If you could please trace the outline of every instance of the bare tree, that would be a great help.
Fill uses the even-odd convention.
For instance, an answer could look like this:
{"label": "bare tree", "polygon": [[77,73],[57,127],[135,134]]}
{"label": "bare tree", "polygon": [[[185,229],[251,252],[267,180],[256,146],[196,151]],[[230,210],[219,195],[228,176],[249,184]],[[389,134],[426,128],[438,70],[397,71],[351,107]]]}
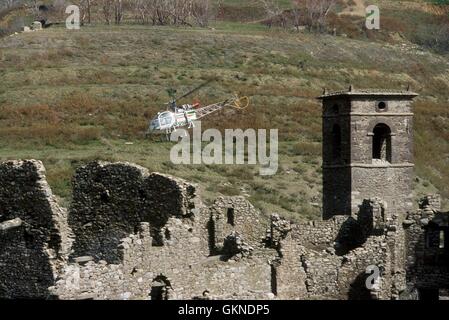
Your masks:
{"label": "bare tree", "polygon": [[5,4],[4,2],[3,7],[6,9],[8,9],[12,7],[17,4],[17,1],[15,0],[5,0]]}
{"label": "bare tree", "polygon": [[187,0],[172,0],[171,3],[170,14],[173,20],[173,24],[176,25],[191,25],[188,21],[188,20],[191,15],[192,1]]}
{"label": "bare tree", "polygon": [[92,4],[92,0],[85,0],[86,6],[87,18],[89,25],[91,22],[91,14]]}
{"label": "bare tree", "polygon": [[80,0],[77,2],[74,3],[77,4],[80,9],[80,17],[81,23],[83,26],[86,20],[90,24],[91,22],[91,8],[92,0]]}
{"label": "bare tree", "polygon": [[106,24],[110,24],[112,15],[114,0],[101,0],[103,2],[101,3],[102,9],[101,7],[102,11]]}
{"label": "bare tree", "polygon": [[329,13],[336,4],[337,0],[294,0],[298,8],[304,10],[307,25],[308,25],[311,30],[323,31],[326,25],[327,19]]}
{"label": "bare tree", "polygon": [[115,0],[114,3],[114,10],[115,24],[120,24],[123,18],[123,5],[122,0]]}
{"label": "bare tree", "polygon": [[38,12],[39,10],[39,5],[38,0],[33,0],[33,4],[35,12]]}
{"label": "bare tree", "polygon": [[202,27],[208,26],[211,12],[211,7],[210,0],[133,0],[130,6],[133,10],[134,16],[137,20],[144,24],[151,23],[154,25],[187,25],[191,26],[193,21],[194,22]]}
{"label": "bare tree", "polygon": [[155,20],[157,24],[164,25],[170,24],[170,18],[172,14],[173,10],[173,1],[175,0],[156,0],[154,6],[155,4]]}
{"label": "bare tree", "polygon": [[301,24],[303,9],[302,11],[295,0],[293,0],[292,3],[293,6],[292,11],[293,24],[295,28],[296,28],[298,32],[301,25]]}
{"label": "bare tree", "polygon": [[192,3],[191,11],[192,15],[200,27],[207,27],[209,24],[209,22],[211,14],[211,7],[210,0],[193,0]]}
{"label": "bare tree", "polygon": [[55,0],[53,3],[55,14],[58,20],[64,20],[66,16],[65,10],[66,10],[67,5],[65,1],[66,0]]}
{"label": "bare tree", "polygon": [[269,27],[271,28],[273,24],[276,17],[280,17],[283,27],[285,27],[285,20],[283,17],[283,12],[280,7],[278,1],[274,0],[258,0],[263,7],[265,11],[267,18],[269,22]]}
{"label": "bare tree", "polygon": [[[143,24],[148,24],[150,20],[152,15],[151,12],[151,1],[143,0],[135,0],[132,7],[133,9],[134,16],[136,20]],[[154,25],[154,20],[153,23]]]}

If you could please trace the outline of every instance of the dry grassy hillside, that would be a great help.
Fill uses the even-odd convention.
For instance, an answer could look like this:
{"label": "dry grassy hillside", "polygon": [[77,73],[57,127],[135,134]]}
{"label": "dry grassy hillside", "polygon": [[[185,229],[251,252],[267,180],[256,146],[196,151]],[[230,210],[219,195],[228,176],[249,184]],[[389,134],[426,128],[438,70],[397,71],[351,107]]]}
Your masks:
{"label": "dry grassy hillside", "polygon": [[[417,193],[434,192],[436,186],[447,199],[449,191],[449,60],[447,55],[426,50],[404,39],[391,43],[366,38],[352,39],[346,37],[289,32],[275,28],[270,30],[261,25],[224,22],[216,22],[213,29],[136,26],[87,26],[76,32],[69,32],[61,27],[54,27],[38,32],[7,37],[0,40],[0,159],[33,158],[42,159],[47,168],[50,182],[55,192],[66,201],[70,201],[70,179],[76,167],[93,159],[135,162],[151,169],[183,177],[199,184],[207,201],[219,194],[233,195],[244,194],[266,213],[275,211],[295,219],[315,218],[319,215],[321,198],[321,109],[315,98],[325,87],[338,90],[353,84],[361,88],[405,88],[409,83],[420,95],[415,104],[416,130]],[[264,178],[258,176],[256,167],[202,166],[174,166],[169,160],[170,144],[144,139],[147,122],[167,101],[166,88],[175,87],[181,92],[212,78],[218,80],[195,96],[204,103],[218,101],[235,91],[251,96],[252,106],[244,112],[230,111],[211,116],[205,125],[220,128],[278,128],[280,133],[280,169],[276,177]]]}

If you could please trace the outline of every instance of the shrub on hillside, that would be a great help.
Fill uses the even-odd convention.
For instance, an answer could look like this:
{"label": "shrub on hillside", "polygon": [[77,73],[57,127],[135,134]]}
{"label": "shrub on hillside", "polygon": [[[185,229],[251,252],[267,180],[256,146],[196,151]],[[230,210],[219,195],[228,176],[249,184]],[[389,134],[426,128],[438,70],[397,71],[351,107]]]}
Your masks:
{"label": "shrub on hillside", "polygon": [[449,24],[432,24],[430,25],[422,25],[418,26],[414,38],[414,42],[427,48],[438,51],[443,52],[449,52]]}

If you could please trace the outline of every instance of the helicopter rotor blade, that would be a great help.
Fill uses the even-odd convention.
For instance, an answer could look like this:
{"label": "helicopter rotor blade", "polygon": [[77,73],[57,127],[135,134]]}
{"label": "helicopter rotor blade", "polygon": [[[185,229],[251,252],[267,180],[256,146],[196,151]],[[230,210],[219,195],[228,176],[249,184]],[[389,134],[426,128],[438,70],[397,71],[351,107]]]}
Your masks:
{"label": "helicopter rotor blade", "polygon": [[199,90],[207,85],[213,81],[215,80],[210,80],[204,83],[192,90],[180,97],[175,100],[176,101],[180,100],[188,96],[189,96]]}

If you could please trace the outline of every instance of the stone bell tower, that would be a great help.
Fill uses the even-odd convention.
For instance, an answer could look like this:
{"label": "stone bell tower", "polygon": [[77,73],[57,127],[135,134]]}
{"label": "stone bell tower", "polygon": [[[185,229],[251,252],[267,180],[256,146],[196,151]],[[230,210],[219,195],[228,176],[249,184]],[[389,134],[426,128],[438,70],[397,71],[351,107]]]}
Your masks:
{"label": "stone bell tower", "polygon": [[413,147],[413,120],[412,101],[418,95],[410,91],[398,91],[356,90],[351,86],[348,91],[335,92],[331,93],[325,92],[320,98],[323,103],[323,218],[328,219],[336,215],[357,215],[364,200],[376,198],[380,198],[384,201],[389,214],[395,214],[402,218],[413,208],[412,197],[414,170]]}

